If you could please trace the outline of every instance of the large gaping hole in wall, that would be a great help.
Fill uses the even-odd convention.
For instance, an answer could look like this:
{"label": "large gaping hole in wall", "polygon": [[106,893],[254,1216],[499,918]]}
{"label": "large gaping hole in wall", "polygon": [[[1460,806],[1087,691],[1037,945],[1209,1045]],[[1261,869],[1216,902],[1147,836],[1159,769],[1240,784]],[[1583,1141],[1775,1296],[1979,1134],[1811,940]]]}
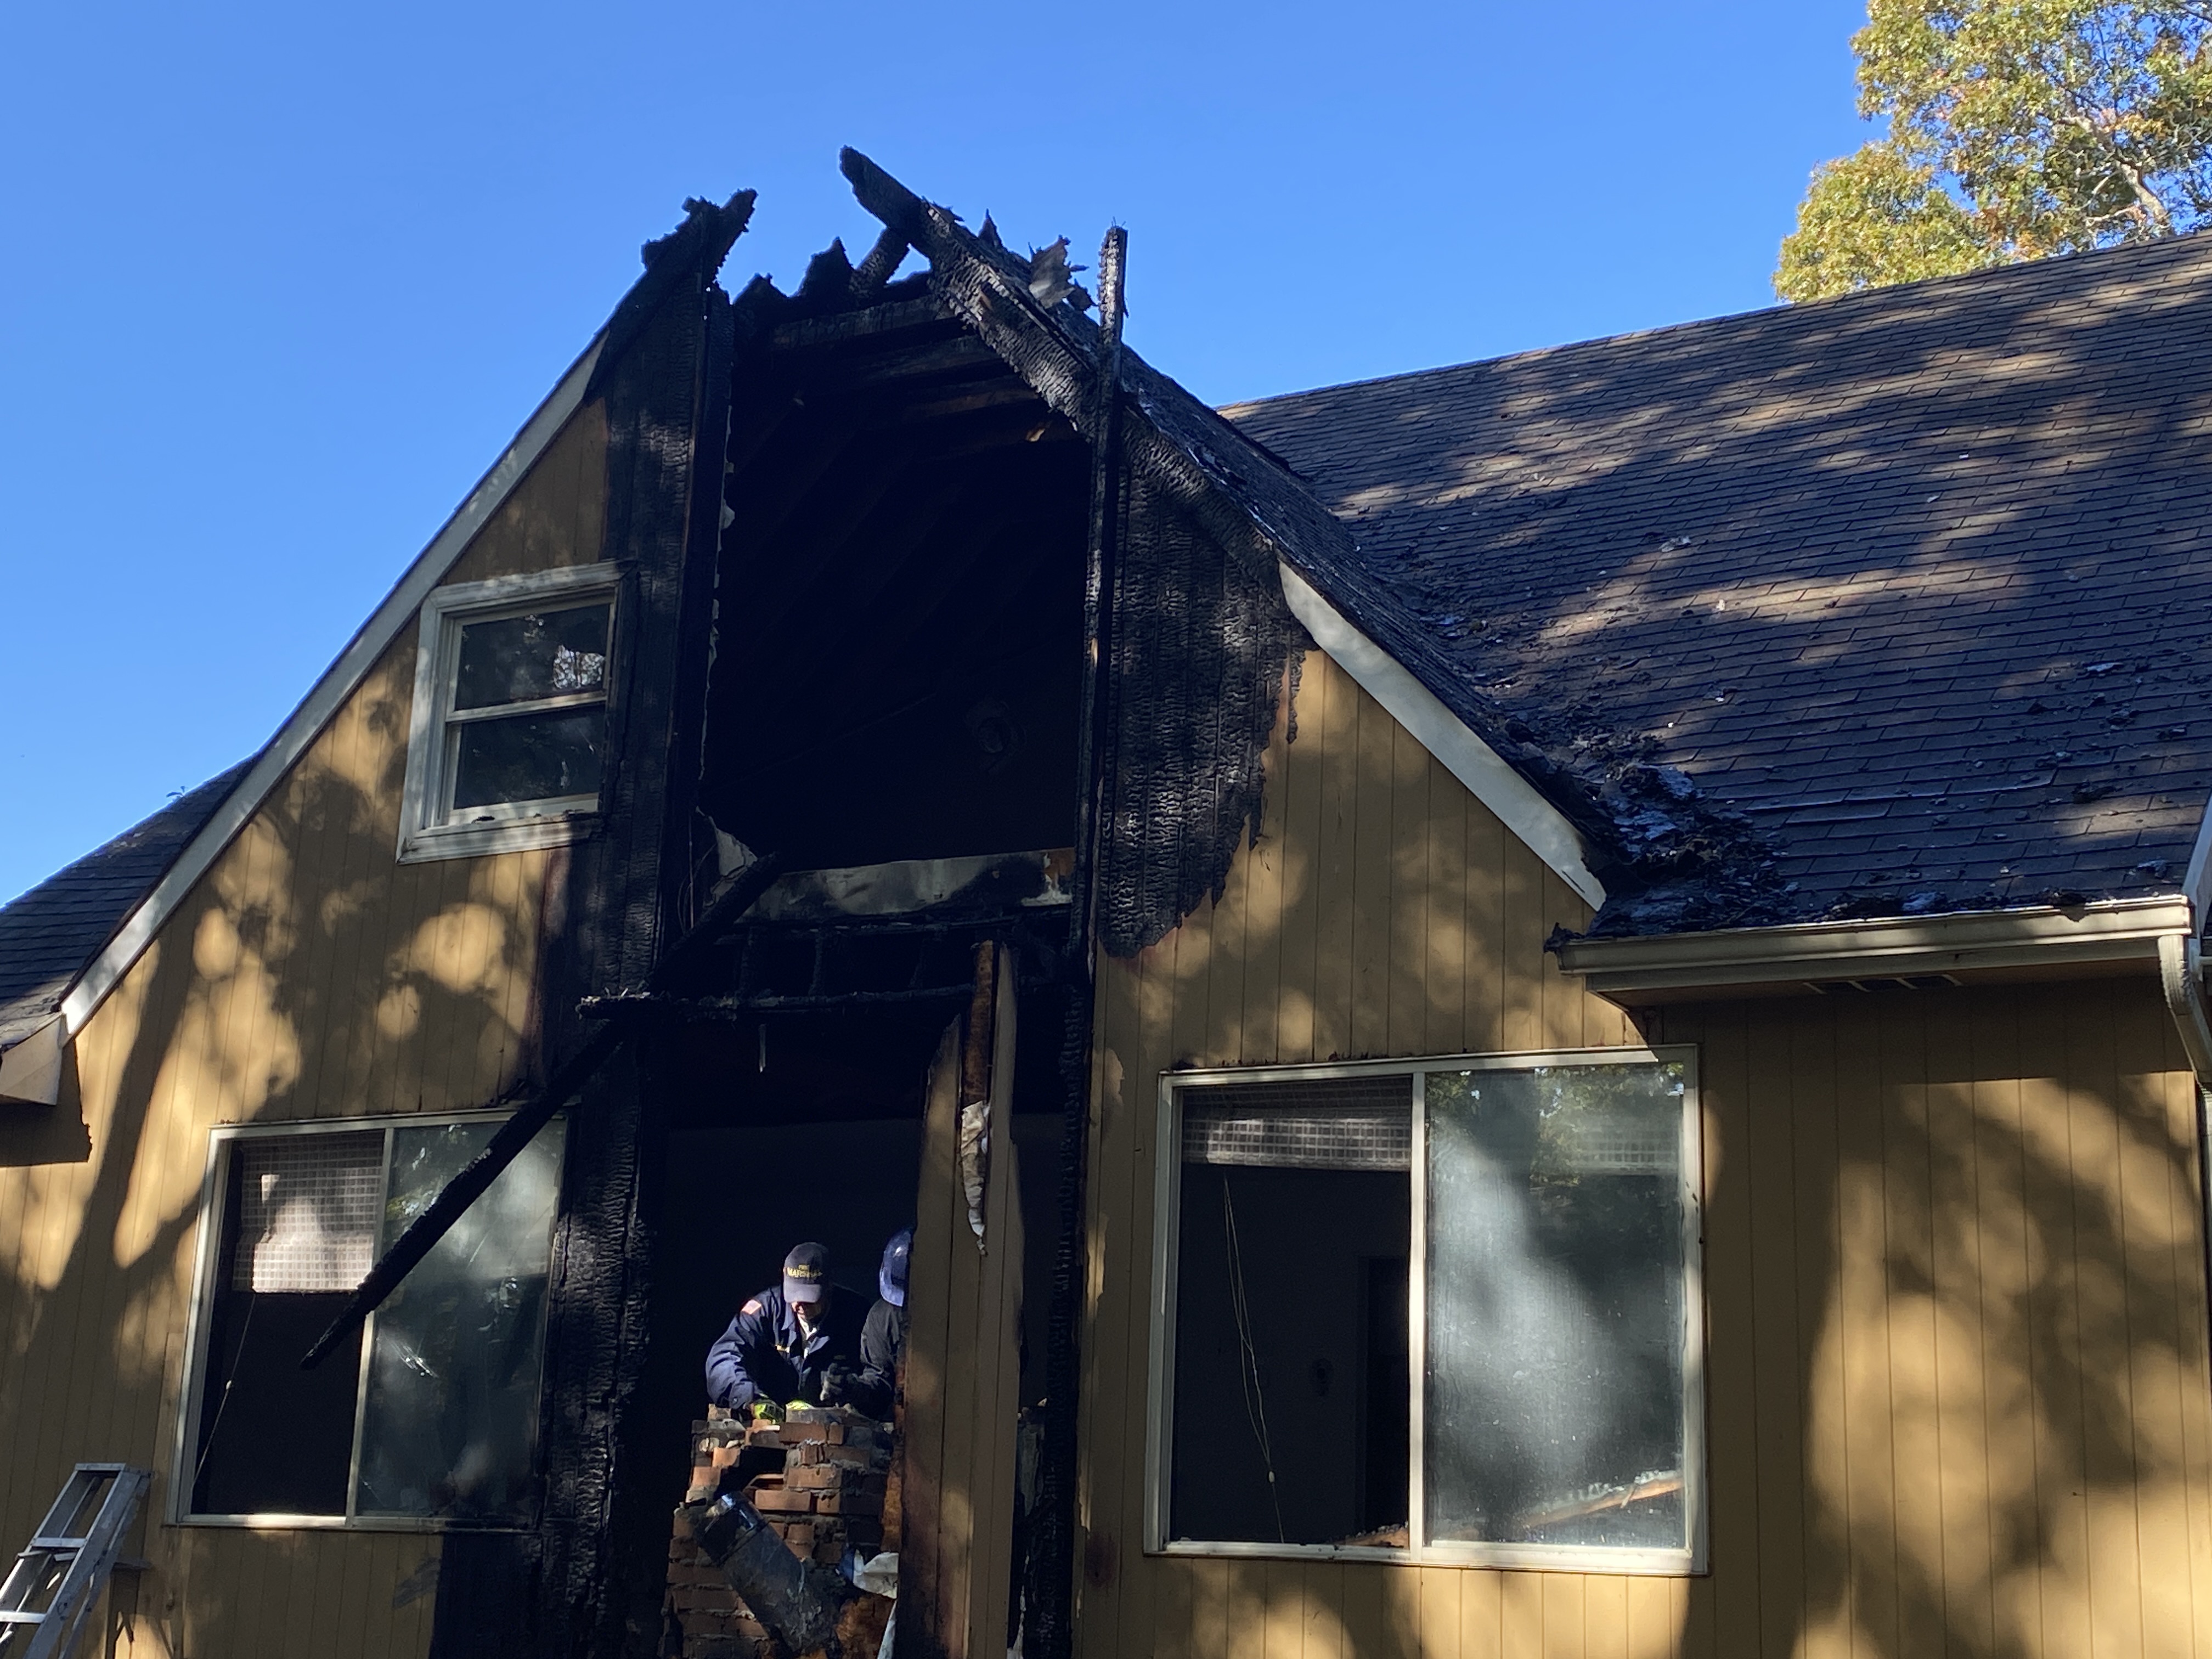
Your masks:
{"label": "large gaping hole in wall", "polygon": [[801,869],[1058,848],[1072,844],[1088,447],[987,349],[923,302],[784,325],[736,366],[702,805],[725,835]]}
{"label": "large gaping hole in wall", "polygon": [[[700,1478],[701,1443],[725,1443],[739,1431],[711,1418],[708,1354],[747,1304],[768,1304],[788,1251],[801,1242],[823,1244],[842,1316],[829,1320],[835,1344],[875,1307],[885,1242],[930,1213],[922,1185],[926,1104],[947,1025],[970,1011],[957,999],[871,1000],[867,989],[886,962],[909,961],[908,977],[935,984],[954,971],[974,972],[981,939],[1024,934],[1016,915],[969,920],[936,933],[926,923],[892,921],[830,929],[831,978],[807,941],[823,929],[759,923],[740,929],[703,970],[704,988],[738,994],[692,1004],[693,1018],[664,1033],[650,1071],[668,1129],[656,1252],[649,1370],[641,1408],[656,1502],[673,1508]],[[1019,1172],[1014,1199],[1024,1224],[994,1237],[1001,1251],[1019,1239],[1018,1395],[1001,1401],[1009,1422],[1041,1400],[1059,1167],[1059,989],[1041,975],[1018,1001],[1008,1116],[994,1127],[999,1158]],[[893,1547],[901,1514],[896,1490],[860,1476],[860,1487],[808,1522],[791,1507],[805,1494],[781,1487],[769,1514],[794,1550],[827,1561]],[[671,1640],[698,1636],[707,1615],[690,1582],[672,1583],[665,1614]],[[809,983],[846,987],[843,1006],[776,1006]],[[878,1422],[904,1414],[841,1387],[836,1400]],[[871,1431],[877,1444],[903,1450],[902,1430]],[[1006,960],[1039,962],[1034,934]],[[984,1364],[974,1336],[952,1363]],[[676,1537],[677,1571],[691,1571],[685,1538]],[[805,1481],[813,1471],[784,1468],[769,1480]],[[930,1364],[940,1377],[946,1361],[940,1336]]]}

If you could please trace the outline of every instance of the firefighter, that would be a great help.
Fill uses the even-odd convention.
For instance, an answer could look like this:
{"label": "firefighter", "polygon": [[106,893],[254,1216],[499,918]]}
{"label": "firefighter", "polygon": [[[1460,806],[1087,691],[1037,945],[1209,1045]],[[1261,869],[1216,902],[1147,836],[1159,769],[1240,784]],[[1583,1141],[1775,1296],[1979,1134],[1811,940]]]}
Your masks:
{"label": "firefighter", "polygon": [[879,1296],[866,1316],[860,1336],[861,1374],[854,1404],[881,1421],[890,1419],[896,1395],[898,1369],[904,1352],[908,1318],[906,1305],[913,1231],[910,1226],[895,1234],[886,1243],[878,1269]]}
{"label": "firefighter", "polygon": [[827,1249],[817,1242],[796,1245],[785,1258],[781,1280],[748,1300],[710,1351],[704,1367],[708,1396],[714,1404],[740,1413],[757,1404],[849,1404],[860,1385],[860,1337],[864,1316],[858,1297],[831,1284]]}

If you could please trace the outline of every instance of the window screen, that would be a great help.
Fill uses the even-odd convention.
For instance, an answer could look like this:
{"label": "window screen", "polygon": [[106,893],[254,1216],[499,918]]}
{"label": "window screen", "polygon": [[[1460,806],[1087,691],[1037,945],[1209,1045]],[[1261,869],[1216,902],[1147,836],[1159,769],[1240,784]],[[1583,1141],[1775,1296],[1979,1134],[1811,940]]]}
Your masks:
{"label": "window screen", "polygon": [[350,1291],[365,1275],[375,1255],[383,1170],[380,1135],[264,1137],[243,1142],[238,1148],[240,1227],[231,1271],[232,1289],[267,1293]]}
{"label": "window screen", "polygon": [[1575,1055],[1550,1065],[1492,1060],[1323,1077],[1176,1085],[1169,1424],[1160,1513],[1165,1542],[1349,1546],[1437,1551],[1446,1559],[1525,1559],[1548,1548],[1636,1552],[1643,1570],[1680,1570],[1693,1544],[1693,1384],[1694,1116],[1688,1061]]}
{"label": "window screen", "polygon": [[219,1237],[199,1352],[198,1414],[187,1484],[192,1514],[432,1516],[489,1524],[526,1519],[531,1503],[547,1276],[562,1144],[559,1121],[542,1131],[380,1309],[356,1338],[308,1372],[298,1364],[377,1258],[497,1128],[495,1121],[404,1123],[374,1130],[243,1134],[227,1141],[219,1165]]}

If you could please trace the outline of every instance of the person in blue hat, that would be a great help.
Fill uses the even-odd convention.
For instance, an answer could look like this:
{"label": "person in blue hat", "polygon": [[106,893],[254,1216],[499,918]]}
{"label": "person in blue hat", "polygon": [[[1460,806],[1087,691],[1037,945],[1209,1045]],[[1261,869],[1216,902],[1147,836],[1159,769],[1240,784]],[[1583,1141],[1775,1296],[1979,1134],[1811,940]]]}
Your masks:
{"label": "person in blue hat", "polygon": [[858,1297],[830,1282],[828,1249],[817,1242],[795,1245],[785,1260],[781,1282],[748,1300],[709,1352],[704,1371],[711,1403],[740,1413],[759,1402],[779,1406],[796,1401],[816,1405],[860,1404],[854,1396],[861,1385],[860,1358],[863,1317]]}
{"label": "person in blue hat", "polygon": [[861,1374],[854,1404],[880,1419],[888,1421],[893,1412],[908,1322],[907,1300],[913,1231],[909,1226],[894,1234],[885,1245],[878,1271],[879,1297],[867,1314],[860,1336]]}

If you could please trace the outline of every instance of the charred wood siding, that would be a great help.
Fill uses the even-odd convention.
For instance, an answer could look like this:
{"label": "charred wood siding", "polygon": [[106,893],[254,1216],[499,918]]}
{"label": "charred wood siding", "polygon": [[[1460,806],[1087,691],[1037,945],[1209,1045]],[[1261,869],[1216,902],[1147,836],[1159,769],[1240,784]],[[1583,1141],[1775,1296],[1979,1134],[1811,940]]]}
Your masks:
{"label": "charred wood siding", "polygon": [[1114,604],[1110,732],[1097,897],[1100,942],[1109,955],[1127,958],[1155,942],[1207,900],[1219,898],[1238,848],[1260,831],[1267,745],[1306,642],[1279,592],[1229,556],[1147,481],[1132,479]]}
{"label": "charred wood siding", "polygon": [[[211,1126],[477,1109],[537,1071],[538,965],[559,923],[567,848],[404,865],[394,862],[416,647],[411,629],[396,641],[77,1037],[76,1089],[58,1109],[82,1121],[90,1149],[83,1162],[30,1167],[17,1120],[0,1120],[0,1425],[11,1453],[0,1462],[0,1531],[22,1540],[73,1461],[124,1458],[156,1471],[142,1552],[152,1565],[120,1603],[135,1651],[283,1659],[309,1650],[349,1659],[398,1659],[425,1653],[439,1607],[466,1585],[441,1561],[458,1535],[166,1526],[202,1174]],[[605,425],[599,405],[585,404],[450,572],[453,583],[599,561],[605,511]]]}
{"label": "charred wood siding", "polygon": [[[647,983],[664,944],[680,931],[690,880],[688,841],[711,616],[711,578],[720,507],[696,511],[692,494],[701,454],[714,498],[727,416],[709,358],[726,362],[727,304],[712,282],[726,242],[708,223],[701,211],[659,253],[652,275],[673,264],[653,310],[629,321],[627,348],[599,371],[609,423],[606,553],[623,568],[600,834],[575,849],[562,948],[548,963],[541,1012],[549,1054],[568,1054],[585,1041],[576,1006],[582,997]],[[647,1362],[652,1258],[663,1134],[648,1083],[652,1061],[633,1048],[599,1073],[572,1115],[548,1334],[542,1459],[546,1478],[533,1617],[504,1619],[497,1648],[486,1646],[489,1600],[474,1603],[468,1632],[441,1632],[434,1654],[612,1655],[638,1650],[658,1627],[666,1519],[649,1500],[655,1484],[635,1455],[636,1401]],[[477,1583],[526,1582],[517,1544],[500,1540],[480,1547],[498,1563]]]}

